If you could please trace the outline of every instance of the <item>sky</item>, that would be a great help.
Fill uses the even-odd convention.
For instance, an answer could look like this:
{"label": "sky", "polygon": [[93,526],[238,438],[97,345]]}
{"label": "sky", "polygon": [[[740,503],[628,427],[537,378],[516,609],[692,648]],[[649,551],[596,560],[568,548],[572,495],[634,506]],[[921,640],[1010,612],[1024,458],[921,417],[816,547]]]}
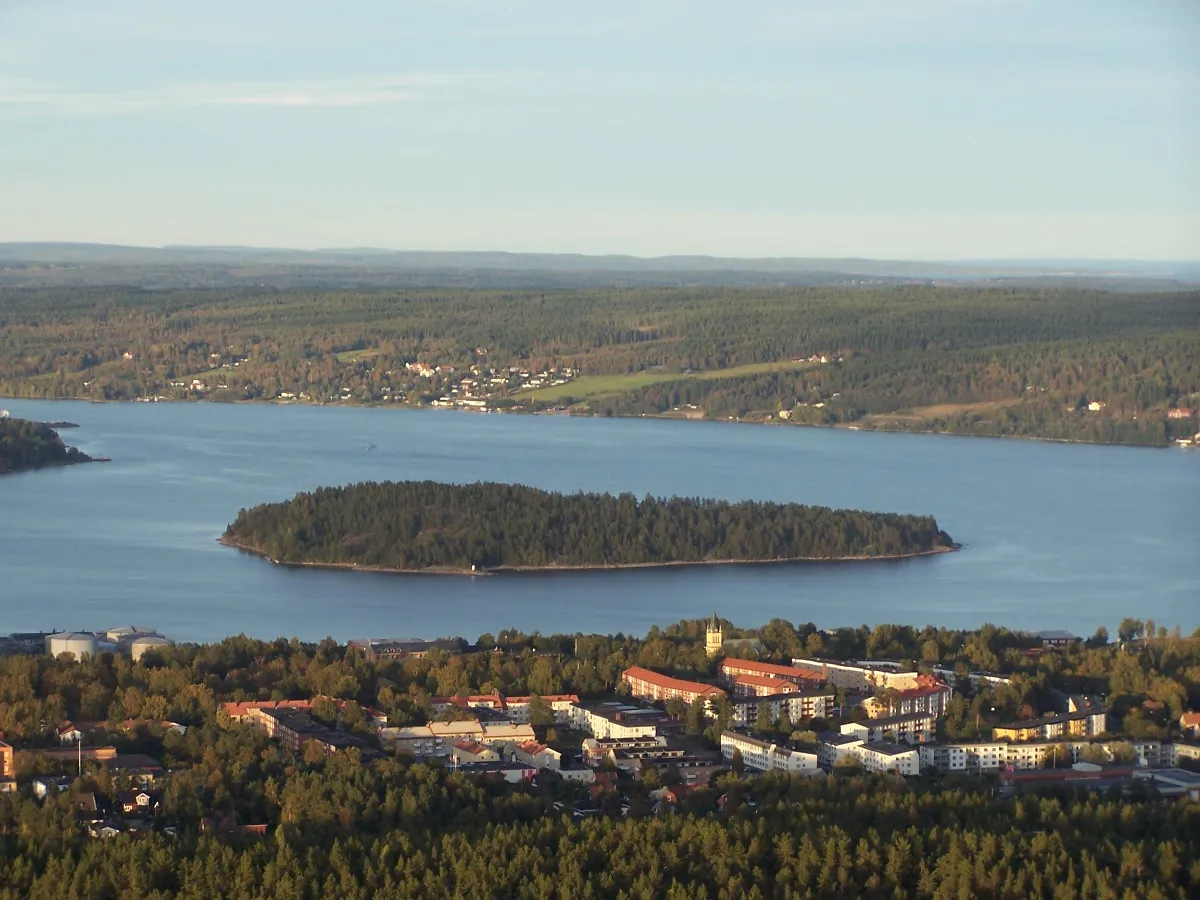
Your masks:
{"label": "sky", "polygon": [[82,241],[146,245],[189,244],[550,252],[939,259],[1200,259],[1200,0],[686,0],[586,3],[509,0],[313,0],[0,0],[0,241]]}

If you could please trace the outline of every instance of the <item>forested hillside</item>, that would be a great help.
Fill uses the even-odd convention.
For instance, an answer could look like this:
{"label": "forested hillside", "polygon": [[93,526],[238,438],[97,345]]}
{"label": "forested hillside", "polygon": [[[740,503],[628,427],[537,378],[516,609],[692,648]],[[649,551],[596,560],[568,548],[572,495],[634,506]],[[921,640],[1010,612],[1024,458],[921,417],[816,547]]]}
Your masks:
{"label": "forested hillside", "polygon": [[[161,291],[116,288],[0,289],[0,394],[33,397],[202,399],[425,404],[470,396],[495,407],[530,410],[565,404],[584,414],[682,414],[782,421],[867,427],[1017,435],[1160,445],[1198,430],[1195,415],[1168,418],[1168,410],[1200,407],[1200,291],[1135,295],[1064,289],[898,286],[894,287],[656,288],[557,291],[438,289],[309,291],[241,288]],[[572,371],[576,380],[547,393],[521,390],[517,371]]]}
{"label": "forested hillside", "polygon": [[0,419],[0,475],[31,469],[90,461],[90,457],[75,448],[67,447],[55,431],[42,423],[6,417]]}
{"label": "forested hillside", "polygon": [[285,563],[348,564],[406,570],[432,569],[483,570],[502,567],[617,566],[736,560],[825,559],[902,556],[949,549],[954,545],[932,517],[872,513],[788,504],[716,501],[685,498],[658,499],[583,493],[564,495],[522,486],[484,483],[464,486],[426,482],[386,482],[321,489],[286,501],[243,510],[225,533],[223,541]]}

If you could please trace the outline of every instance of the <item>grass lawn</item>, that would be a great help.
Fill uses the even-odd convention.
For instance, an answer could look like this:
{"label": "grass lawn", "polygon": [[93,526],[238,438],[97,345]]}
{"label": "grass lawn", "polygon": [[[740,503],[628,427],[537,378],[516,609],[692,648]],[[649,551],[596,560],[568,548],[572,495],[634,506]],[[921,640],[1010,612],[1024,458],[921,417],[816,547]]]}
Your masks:
{"label": "grass lawn", "polygon": [[626,393],[651,384],[698,379],[737,378],[772,371],[796,371],[812,367],[814,362],[781,362],[752,364],[685,375],[677,372],[642,372],[620,375],[610,375],[582,376],[567,384],[548,387],[529,392],[521,392],[516,396],[547,402],[554,402],[570,398],[577,401],[601,399]]}
{"label": "grass lawn", "polygon": [[343,363],[350,363],[365,359],[376,357],[382,352],[378,349],[364,349],[360,350],[343,351],[334,354],[337,361]]}

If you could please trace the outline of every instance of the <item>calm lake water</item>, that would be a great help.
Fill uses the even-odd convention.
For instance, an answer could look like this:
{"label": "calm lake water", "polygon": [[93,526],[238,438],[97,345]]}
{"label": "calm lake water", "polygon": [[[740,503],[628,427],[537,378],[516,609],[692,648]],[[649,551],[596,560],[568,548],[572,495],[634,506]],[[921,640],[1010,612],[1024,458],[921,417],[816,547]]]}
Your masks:
{"label": "calm lake water", "polygon": [[[474,636],[508,627],[549,632],[633,632],[715,612],[750,627],[778,616],[826,627],[885,622],[974,626],[989,622],[1025,629],[1066,628],[1085,635],[1128,614],[1191,630],[1200,625],[1200,452],[710,423],[484,415],[434,411],[201,404],[103,404],[7,400],[0,403],[20,418],[75,421],[82,427],[62,432],[68,442],[115,462],[0,477],[0,630],[97,629],[131,623],[154,627],[179,640],[208,640],[242,632],[261,637]],[[455,481],[498,480],[568,491],[579,489],[766,499],[932,515],[965,548],[960,553],[894,562],[505,575],[478,579],[283,569],[214,542],[239,509],[323,485],[369,480],[426,478]]]}

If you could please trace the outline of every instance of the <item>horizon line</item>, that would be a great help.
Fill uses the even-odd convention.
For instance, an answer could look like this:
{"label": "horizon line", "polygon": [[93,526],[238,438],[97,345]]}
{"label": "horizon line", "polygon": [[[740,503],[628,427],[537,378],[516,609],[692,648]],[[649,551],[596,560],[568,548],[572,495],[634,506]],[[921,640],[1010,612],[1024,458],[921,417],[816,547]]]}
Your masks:
{"label": "horizon line", "polygon": [[34,247],[97,248],[154,251],[193,250],[228,251],[265,251],[304,254],[336,253],[427,254],[453,255],[464,254],[520,256],[575,257],[598,259],[628,259],[646,262],[675,259],[728,260],[750,262],[804,261],[957,264],[1035,264],[1046,265],[1068,263],[1107,264],[1127,263],[1200,265],[1200,257],[1119,257],[1089,256],[1029,257],[905,257],[854,255],[847,256],[795,255],[744,256],[694,252],[683,252],[649,255],[621,252],[514,250],[493,248],[452,249],[404,248],[369,245],[299,247],[283,245],[259,244],[182,243],[156,244],[116,243],[104,241],[73,241],[33,239],[0,241],[0,248]]}

